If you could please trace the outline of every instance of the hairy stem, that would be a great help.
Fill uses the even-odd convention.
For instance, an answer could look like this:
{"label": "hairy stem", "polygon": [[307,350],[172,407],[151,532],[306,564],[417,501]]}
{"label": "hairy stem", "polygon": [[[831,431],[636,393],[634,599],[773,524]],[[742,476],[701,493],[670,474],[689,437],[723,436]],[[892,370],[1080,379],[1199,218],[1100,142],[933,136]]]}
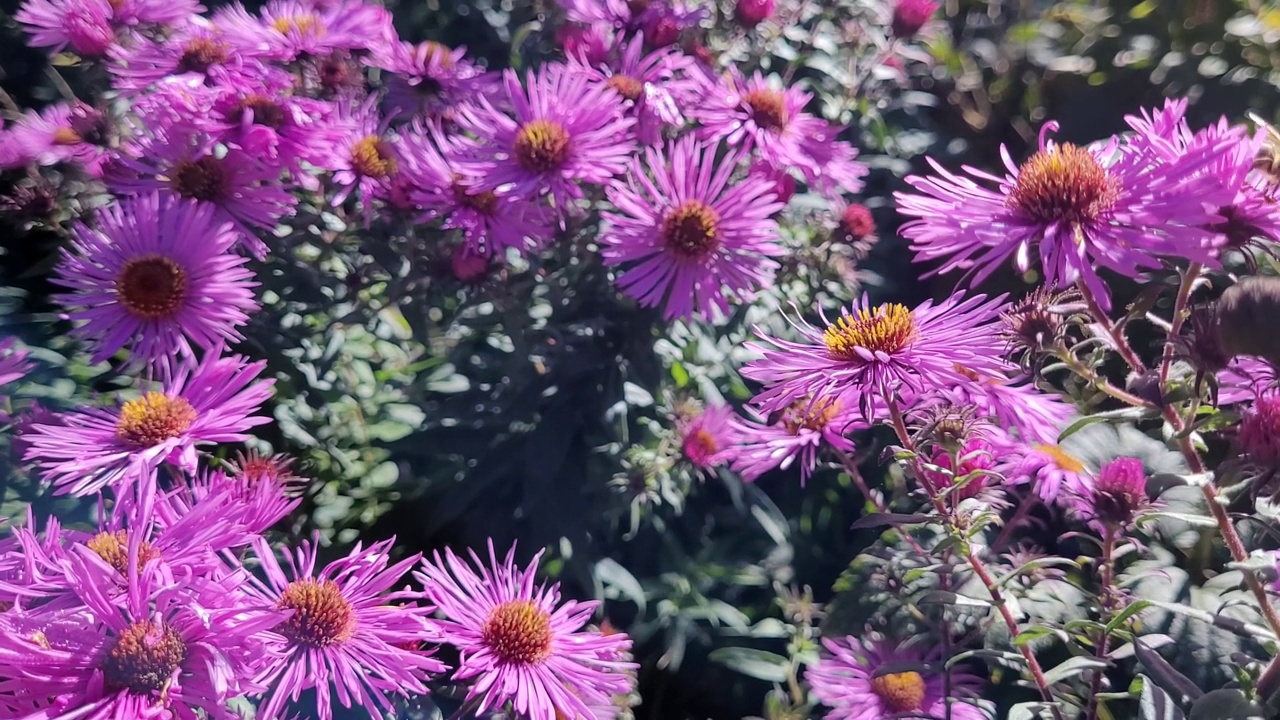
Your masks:
{"label": "hairy stem", "polygon": [[[961,538],[959,553],[963,555],[970,568],[986,588],[993,604],[1010,634],[1010,641],[1020,633],[1020,627],[1008,605],[998,584],[967,541]],[[1018,649],[1023,658],[1044,702],[1049,704],[1054,720],[1062,720],[1061,712],[1054,701],[1052,690],[1036,657],[1029,645],[1023,644]],[[953,532],[959,532],[953,519],[917,459],[912,459],[911,464],[913,473],[929,495],[937,512],[947,523]],[[886,397],[891,423],[904,449],[915,453],[915,447],[898,404],[892,397]]]}
{"label": "hairy stem", "polygon": [[1078,281],[1077,286],[1086,303],[1089,313],[1095,322],[1099,324],[1112,342],[1113,346],[1130,367],[1140,374],[1146,374],[1147,368],[1128,342],[1123,333],[1119,332],[1110,318],[1102,309],[1093,293],[1083,281]]}
{"label": "hairy stem", "polygon": [[1174,355],[1174,341],[1180,333],[1181,328],[1186,318],[1186,311],[1195,282],[1200,277],[1202,266],[1198,263],[1192,263],[1182,275],[1175,301],[1174,307],[1166,342],[1163,349],[1159,373],[1160,389],[1163,395]]}
{"label": "hairy stem", "polygon": [[1059,354],[1059,358],[1069,369],[1089,382],[1091,386],[1113,398],[1134,406],[1152,410],[1160,409],[1154,404],[1117,387],[1085,365],[1072,355],[1064,350]]}

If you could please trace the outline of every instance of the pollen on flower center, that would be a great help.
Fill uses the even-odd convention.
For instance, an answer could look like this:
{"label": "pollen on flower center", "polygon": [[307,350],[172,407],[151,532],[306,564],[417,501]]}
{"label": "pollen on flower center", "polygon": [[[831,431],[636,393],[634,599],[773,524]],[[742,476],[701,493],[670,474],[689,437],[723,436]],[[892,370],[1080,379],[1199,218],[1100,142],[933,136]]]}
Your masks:
{"label": "pollen on flower center", "polygon": [[840,407],[837,401],[833,399],[814,401],[809,398],[803,398],[783,409],[771,424],[780,425],[792,435],[798,435],[801,430],[809,430],[815,432],[821,432],[836,416],[840,412]]}
{"label": "pollen on flower center", "polygon": [[518,165],[529,172],[544,173],[557,170],[569,160],[571,149],[571,140],[568,130],[562,125],[554,121],[543,119],[536,119],[522,126],[517,134],[514,145],[514,158]]}
{"label": "pollen on flower center", "polygon": [[153,391],[140,398],[128,401],[123,405],[116,428],[116,434],[121,440],[138,448],[153,447],[167,440],[179,437],[188,430],[197,417],[197,412],[184,397],[170,397],[160,392]]}
{"label": "pollen on flower center", "polygon": [[277,604],[280,609],[290,609],[295,611],[291,617],[276,627],[275,631],[297,643],[314,647],[325,647],[350,640],[356,629],[355,609],[342,594],[337,584],[330,580],[303,579],[292,582],[286,588]]}
{"label": "pollen on flower center", "polygon": [[186,658],[187,648],[180,635],[174,630],[158,622],[144,620],[135,622],[121,632],[107,652],[102,665],[105,684],[109,691],[125,690],[137,695],[148,695],[161,692],[165,689]]}
{"label": "pollen on flower center", "polygon": [[223,166],[223,161],[211,155],[207,155],[195,160],[183,160],[177,163],[169,173],[169,184],[173,190],[184,197],[202,201],[218,202],[226,198],[231,189],[230,184],[231,177]]}
{"label": "pollen on flower center", "polygon": [[743,103],[751,113],[752,119],[758,127],[767,130],[777,130],[785,127],[789,119],[785,102],[785,98],[782,92],[771,88],[757,88],[746,93],[742,98]]}
{"label": "pollen on flower center", "polygon": [[1083,463],[1057,445],[1045,444],[1037,444],[1033,447],[1038,451],[1050,457],[1057,466],[1063,470],[1074,473],[1082,473],[1086,469]]}
{"label": "pollen on flower center", "polygon": [[721,242],[719,231],[720,216],[714,209],[702,201],[691,199],[667,212],[663,219],[661,229],[661,240],[664,248],[681,260],[701,260],[719,249]]}
{"label": "pollen on flower center", "polygon": [[307,13],[289,17],[277,18],[271,23],[274,29],[282,34],[288,34],[291,30],[303,34],[313,33],[317,35],[323,35],[325,29],[323,24],[315,15]]}
{"label": "pollen on flower center", "polygon": [[476,192],[455,181],[452,186],[455,201],[460,205],[474,210],[484,215],[493,215],[498,201],[497,195],[491,191],[484,191]]}
{"label": "pollen on flower center", "polygon": [[636,103],[643,93],[643,83],[639,80],[630,76],[622,74],[615,74],[606,81],[606,86],[614,90],[626,99]]}
{"label": "pollen on flower center", "polygon": [[1114,205],[1119,196],[1120,185],[1088,150],[1069,144],[1064,144],[1039,151],[1021,166],[1015,185],[1007,200],[1009,207],[1039,222],[1079,224],[1095,220]]}
{"label": "pollen on flower center", "polygon": [[871,679],[871,687],[890,713],[899,713],[922,710],[924,701],[926,686],[921,674],[913,671],[880,675]]}
{"label": "pollen on flower center", "polygon": [[512,600],[496,606],[490,613],[482,628],[482,640],[500,660],[513,664],[527,665],[541,662],[550,656],[552,648],[552,632],[549,614],[529,600]]}
{"label": "pollen on flower center", "polygon": [[177,66],[179,72],[205,73],[212,66],[223,64],[228,60],[228,50],[226,45],[219,41],[208,38],[194,38],[185,45]]}
{"label": "pollen on flower center", "polygon": [[[128,550],[129,544],[127,531],[123,530],[101,532],[86,542],[86,547],[95,553],[105,562],[122,575],[128,575]],[[159,557],[159,553],[147,542],[143,541],[139,547],[137,562],[137,566],[139,570],[148,562]]]}
{"label": "pollen on flower center", "polygon": [[361,138],[352,146],[351,155],[351,165],[354,170],[362,175],[373,178],[384,178],[396,172],[398,168],[397,160],[392,152],[390,144],[378,137],[372,135]]}
{"label": "pollen on flower center", "polygon": [[905,348],[915,339],[916,327],[914,316],[908,308],[899,304],[884,304],[872,310],[860,309],[853,313],[845,313],[825,329],[823,338],[829,354],[832,358],[849,361],[866,361],[866,353],[881,354],[892,354]]}
{"label": "pollen on flower center", "polygon": [[73,128],[67,127],[60,127],[55,129],[52,135],[53,144],[64,146],[77,144],[82,141],[81,137]]}
{"label": "pollen on flower center", "polygon": [[115,286],[116,295],[121,303],[133,315],[149,320],[170,318],[186,299],[187,279],[185,270],[170,258],[157,254],[149,254],[127,260],[116,279]]}
{"label": "pollen on flower center", "polygon": [[281,128],[285,121],[285,113],[282,107],[269,97],[257,94],[253,94],[242,99],[234,114],[234,119],[238,121],[242,120],[246,112],[252,112],[252,119],[255,124],[266,126],[277,130]]}

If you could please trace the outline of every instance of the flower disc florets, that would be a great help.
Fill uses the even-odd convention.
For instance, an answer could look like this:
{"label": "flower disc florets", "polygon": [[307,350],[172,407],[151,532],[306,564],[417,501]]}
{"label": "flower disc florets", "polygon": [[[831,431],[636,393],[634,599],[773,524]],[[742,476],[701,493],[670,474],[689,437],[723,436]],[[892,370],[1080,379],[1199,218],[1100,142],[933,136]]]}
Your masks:
{"label": "flower disc florets", "polygon": [[143,620],[135,622],[121,632],[107,652],[102,665],[105,685],[110,690],[125,690],[136,695],[148,695],[162,692],[186,658],[187,647],[179,634],[161,623]]}
{"label": "flower disc florets", "polygon": [[133,315],[151,320],[170,318],[181,306],[186,298],[187,275],[184,269],[172,259],[159,254],[149,254],[129,259],[121,269],[115,283],[116,294],[122,304]]}
{"label": "flower disc florets", "polygon": [[188,430],[197,418],[197,413],[188,400],[180,396],[171,397],[156,391],[151,391],[141,398],[128,401],[123,405],[116,427],[117,436],[122,440],[139,448],[155,447],[165,441],[179,437]]}
{"label": "flower disc florets", "polygon": [[1037,152],[1020,167],[1016,183],[1008,198],[1009,207],[1038,222],[1078,224],[1094,221],[1113,206],[1119,196],[1119,184],[1088,150],[1069,144],[1052,146]]}
{"label": "flower disc florets", "polygon": [[355,611],[337,584],[330,580],[303,579],[291,582],[286,588],[277,604],[280,609],[293,610],[293,615],[275,628],[277,632],[296,643],[321,648],[345,642],[351,638],[356,629]]}
{"label": "flower disc florets", "polygon": [[864,352],[890,354],[902,350],[915,338],[916,326],[912,312],[901,304],[885,304],[872,310],[860,309],[851,314],[844,314],[824,330],[823,339],[831,358],[849,361],[865,359]]}
{"label": "flower disc florets", "polygon": [[177,193],[186,198],[217,203],[225,200],[231,189],[230,184],[231,176],[223,167],[223,161],[211,155],[207,155],[194,160],[182,160],[173,167],[169,174],[169,186]]}
{"label": "flower disc florets", "polygon": [[482,640],[499,659],[508,663],[527,665],[542,662],[552,654],[552,632],[549,614],[531,601],[518,599],[505,602],[493,608],[481,630]]}
{"label": "flower disc florets", "polygon": [[517,133],[514,149],[516,163],[529,172],[542,173],[552,172],[561,168],[569,158],[571,143],[571,136],[564,126],[554,121],[543,119],[536,119],[524,125]]}
{"label": "flower disc florets", "polygon": [[907,672],[883,674],[871,679],[871,687],[874,693],[879,696],[888,710],[894,713],[904,713],[922,710],[926,689],[925,682],[919,673],[912,671]]}

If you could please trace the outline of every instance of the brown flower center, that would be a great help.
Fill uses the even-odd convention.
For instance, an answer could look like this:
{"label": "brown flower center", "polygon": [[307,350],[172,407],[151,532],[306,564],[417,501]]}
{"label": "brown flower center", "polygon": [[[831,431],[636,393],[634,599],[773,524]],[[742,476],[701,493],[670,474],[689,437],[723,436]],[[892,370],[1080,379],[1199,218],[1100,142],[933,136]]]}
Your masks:
{"label": "brown flower center", "polygon": [[615,74],[606,81],[606,86],[616,91],[626,99],[636,103],[643,93],[643,83],[639,80],[630,76],[621,74]]}
{"label": "brown flower center", "polygon": [[885,304],[871,310],[860,309],[853,313],[844,314],[824,331],[824,342],[831,358],[848,361],[865,361],[865,357],[859,350],[875,353],[892,354],[905,348],[915,339],[916,327],[913,313],[901,304]]}
{"label": "brown flower center", "polygon": [[569,158],[571,150],[571,141],[569,133],[565,127],[554,121],[543,119],[536,119],[521,127],[516,136],[514,148],[514,158],[519,166],[532,173],[545,173],[559,170]]}
{"label": "brown flower center", "polygon": [[1007,200],[1008,207],[1038,222],[1079,224],[1093,221],[1112,207],[1119,197],[1120,185],[1089,151],[1070,144],[1062,144],[1036,153],[1021,166],[1015,185]]}
{"label": "brown flower center", "polygon": [[455,201],[460,205],[474,210],[484,215],[489,216],[494,214],[498,201],[496,194],[491,191],[485,191],[475,192],[460,183],[455,181],[452,186]]}
{"label": "brown flower center", "polygon": [[160,392],[153,391],[140,398],[128,401],[123,405],[116,429],[117,436],[123,441],[138,448],[148,448],[180,436],[189,429],[198,416],[191,404],[183,397],[170,397]]}
{"label": "brown flower center", "polygon": [[551,655],[552,647],[552,634],[549,614],[529,600],[512,600],[499,605],[491,611],[482,629],[482,640],[500,660],[510,664],[528,665],[542,662]]}
{"label": "brown flower center", "polygon": [[353,146],[351,152],[351,164],[353,169],[361,175],[373,178],[384,178],[396,172],[398,168],[398,163],[394,155],[390,144],[376,136],[367,136],[357,141]]}
{"label": "brown flower center", "polygon": [[771,88],[757,88],[746,93],[742,98],[742,102],[750,112],[752,119],[758,127],[767,130],[779,130],[786,126],[789,119],[785,102],[785,98],[782,92]]}
{"label": "brown flower center", "polygon": [[131,314],[149,320],[169,319],[181,306],[186,298],[187,279],[185,270],[172,259],[156,254],[149,254],[130,259],[124,265],[115,281],[115,291],[119,300]]}
{"label": "brown flower center", "polygon": [[227,46],[220,41],[208,38],[193,38],[184,46],[183,53],[178,62],[176,69],[180,72],[204,73],[212,66],[226,63],[229,57]]}
{"label": "brown flower center", "polygon": [[226,198],[231,188],[231,177],[223,166],[222,161],[211,155],[206,155],[194,160],[182,160],[175,165],[169,174],[169,184],[173,190],[184,197],[202,201],[219,202]]}
{"label": "brown flower center", "polygon": [[73,145],[80,143],[82,139],[78,133],[72,128],[68,127],[60,127],[55,129],[52,135],[53,144],[62,146]]}
{"label": "brown flower center", "polygon": [[781,411],[770,423],[783,426],[791,435],[798,435],[802,429],[820,433],[840,412],[840,405],[833,399],[813,401],[809,398],[802,398]]}
{"label": "brown flower center", "polygon": [[342,594],[337,584],[330,580],[303,579],[292,582],[286,588],[277,604],[279,608],[295,610],[291,617],[276,627],[275,631],[298,644],[321,648],[350,640],[356,629],[355,609]]}
{"label": "brown flower center", "polygon": [[701,201],[690,199],[668,212],[662,220],[661,237],[664,248],[681,260],[701,260],[717,250],[721,244],[718,229],[720,216],[714,209]]}
{"label": "brown flower center", "polygon": [[110,691],[126,690],[134,695],[148,695],[163,692],[185,659],[187,649],[181,637],[176,631],[157,622],[143,620],[135,622],[122,631],[108,650],[102,666],[106,688]]}
{"label": "brown flower center", "polygon": [[894,714],[922,710],[926,686],[921,674],[913,671],[880,675],[871,679],[872,690],[881,700],[888,711]]}
{"label": "brown flower center", "polygon": [[[86,547],[95,553],[105,562],[122,575],[128,575],[128,532],[123,530],[101,532],[86,542]],[[159,553],[148,542],[144,541],[140,544],[137,561],[138,572],[150,561],[159,557]]]}
{"label": "brown flower center", "polygon": [[253,123],[269,127],[278,130],[283,126],[286,118],[284,109],[271,98],[261,95],[254,94],[243,98],[233,114],[232,120],[241,121],[246,112],[252,112]]}
{"label": "brown flower center", "polygon": [[1049,456],[1058,467],[1069,472],[1076,473],[1082,473],[1086,469],[1083,463],[1067,452],[1061,446],[1054,444],[1036,444],[1033,448]]}

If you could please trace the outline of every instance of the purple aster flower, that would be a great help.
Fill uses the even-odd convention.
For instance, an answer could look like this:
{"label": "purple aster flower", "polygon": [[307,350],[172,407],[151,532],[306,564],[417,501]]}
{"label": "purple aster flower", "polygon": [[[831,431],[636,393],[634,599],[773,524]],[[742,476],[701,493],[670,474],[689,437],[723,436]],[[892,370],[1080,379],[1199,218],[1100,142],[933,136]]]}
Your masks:
{"label": "purple aster flower", "polygon": [[778,265],[769,258],[785,252],[777,242],[777,226],[771,216],[783,207],[773,199],[770,183],[752,175],[732,183],[742,153],[734,151],[717,160],[717,145],[703,146],[690,136],[670,144],[666,149],[646,148],[643,161],[634,160],[628,184],[616,183],[607,187],[607,195],[618,211],[601,213],[607,224],[601,236],[602,255],[608,265],[625,267],[617,282],[623,292],[646,306],[662,306],[667,319],[694,315],[709,316],[715,312],[728,313],[728,295],[749,300],[757,289],[770,281]]}
{"label": "purple aster flower", "polygon": [[192,473],[196,467],[196,446],[212,443],[240,442],[248,438],[244,431],[270,420],[254,413],[270,397],[272,380],[255,381],[266,362],[246,363],[242,356],[219,357],[214,351],[198,364],[191,360],[184,360],[164,382],[161,390],[154,390],[110,408],[85,408],[58,418],[61,422],[34,424],[23,438],[29,447],[24,459],[38,461],[44,477],[59,494],[88,495],[112,485],[118,494],[128,482],[150,483],[156,467],[164,461]]}
{"label": "purple aster flower", "polygon": [[331,202],[337,207],[353,194],[357,194],[364,210],[366,223],[372,219],[372,203],[375,196],[385,194],[392,179],[397,173],[400,163],[397,144],[387,130],[391,118],[381,118],[377,110],[376,96],[371,96],[360,105],[345,105],[340,112],[338,123],[342,129],[342,136],[332,148],[320,166],[333,172],[333,183],[339,187]]}
{"label": "purple aster flower", "polygon": [[65,252],[56,283],[71,291],[57,296],[58,301],[72,310],[66,317],[79,324],[72,333],[93,345],[92,362],[102,362],[128,345],[132,351],[131,359],[143,363],[168,362],[172,356],[194,357],[193,347],[211,351],[227,342],[242,339],[238,329],[258,306],[253,297],[253,273],[244,266],[248,259],[230,252],[238,237],[229,223],[221,222],[213,205],[150,193],[103,209],[93,227],[77,223],[72,248]]}
{"label": "purple aster flower", "polygon": [[37,113],[32,111],[19,118],[8,132],[8,142],[22,163],[29,161],[45,166],[66,162],[81,165],[92,173],[109,155],[105,147],[110,129],[109,120],[103,112],[83,103],[57,103]]}
{"label": "purple aster flower", "polygon": [[1030,270],[1033,255],[1037,255],[1047,284],[1062,287],[1081,282],[1098,300],[1104,310],[1109,309],[1109,293],[1097,270],[1102,267],[1136,279],[1141,268],[1159,266],[1158,254],[1213,262],[1218,235],[1203,228],[1215,217],[1211,210],[1227,203],[1235,193],[1208,172],[1230,148],[1230,143],[1207,144],[1166,163],[1152,163],[1143,152],[1127,152],[1115,138],[1104,146],[1087,148],[1049,142],[1046,135],[1058,126],[1051,121],[1041,131],[1040,150],[1019,167],[1004,153],[1007,175],[1002,178],[971,168],[964,168],[968,175],[996,186],[993,190],[962,176],[952,174],[930,159],[939,177],[909,177],[907,181],[921,194],[895,193],[900,213],[916,219],[903,226],[902,235],[912,239],[917,261],[945,260],[932,274],[960,269],[970,271],[969,283],[976,286],[1013,256],[1020,271]]}
{"label": "purple aster flower", "polygon": [[333,149],[345,140],[347,134],[340,118],[336,117],[329,103],[292,95],[293,81],[287,74],[264,74],[218,91],[209,104],[208,115],[202,124],[204,129],[224,142],[235,146],[254,156],[268,159],[270,165],[285,166],[299,176],[305,172],[300,163],[304,161],[315,167],[322,167],[331,162]]}
{"label": "purple aster flower", "polygon": [[894,6],[890,27],[893,38],[908,40],[916,36],[925,26],[937,11],[939,4],[933,0],[897,0]]}
{"label": "purple aster flower", "polygon": [[615,44],[613,29],[608,25],[597,23],[590,25],[581,25],[573,23],[565,23],[556,29],[555,42],[562,50],[566,58],[579,58],[593,66],[608,62]]}
{"label": "purple aster flower", "polygon": [[1033,491],[1045,502],[1062,505],[1071,503],[1072,499],[1085,493],[1092,483],[1092,474],[1089,468],[1067,448],[1055,443],[1017,440],[1008,435],[993,439],[999,459],[998,469],[1008,484],[1031,483]]}
{"label": "purple aster flower", "polygon": [[757,329],[757,335],[774,347],[749,342],[746,347],[764,355],[744,368],[743,375],[765,384],[766,389],[754,399],[768,411],[778,410],[804,397],[832,397],[844,405],[859,404],[868,420],[873,400],[906,389],[916,392],[964,384],[969,372],[997,375],[1009,367],[1002,357],[1003,343],[993,322],[999,316],[1004,296],[989,299],[982,295],[966,298],[959,292],[936,305],[930,300],[913,310],[899,304],[871,305],[866,295],[851,308],[844,309],[834,322],[822,317],[823,329],[798,318],[794,324],[803,337],[799,343],[770,337]]}
{"label": "purple aster flower", "polygon": [[993,374],[978,373],[958,364],[956,369],[965,379],[951,387],[936,391],[937,396],[946,398],[952,405],[972,405],[980,417],[989,418],[999,427],[1029,441],[1050,443],[1055,441],[1060,431],[1075,412],[1074,407],[1063,401],[1060,396],[1042,392],[1030,381],[1011,381],[1005,373]]}
{"label": "purple aster flower", "polygon": [[1271,468],[1280,467],[1280,391],[1266,391],[1259,394],[1251,405],[1242,410],[1238,439],[1239,445],[1250,461],[1262,467]]}
{"label": "purple aster flower", "polygon": [[423,639],[435,639],[430,618],[432,608],[403,603],[415,599],[415,593],[391,591],[393,586],[421,558],[418,554],[389,567],[389,555],[394,539],[363,547],[358,543],[348,555],[317,571],[315,543],[303,541],[293,553],[286,555],[287,571],[278,562],[269,544],[260,537],[252,543],[267,580],[251,580],[246,592],[277,609],[293,612],[264,636],[270,654],[255,681],[270,688],[258,712],[266,718],[278,717],[287,700],[297,701],[302,690],[315,688],[318,718],[332,720],[331,692],[345,709],[357,705],[379,720],[391,709],[390,695],[425,694],[427,675],[444,671],[446,666],[415,648]]}
{"label": "purple aster flower", "polygon": [[712,404],[688,417],[682,418],[676,423],[676,430],[681,440],[681,446],[684,457],[695,466],[708,470],[732,461],[736,453],[736,446],[738,442],[738,430],[733,420],[736,416],[731,408],[722,404]]}
{"label": "purple aster flower", "polygon": [[162,82],[176,82],[192,87],[202,85],[222,85],[234,88],[240,83],[268,74],[268,68],[258,60],[266,55],[261,48],[233,44],[227,34],[202,17],[196,17],[176,29],[174,33],[160,40],[139,39],[131,44],[114,48],[108,67],[114,78],[113,87],[127,94],[136,94]]}
{"label": "purple aster flower", "polygon": [[225,153],[216,153],[211,139],[203,133],[175,126],[172,132],[158,134],[140,143],[137,157],[122,160],[126,171],[107,179],[115,191],[128,194],[144,194],[155,190],[210,204],[218,209],[219,218],[231,221],[240,233],[240,243],[260,260],[266,256],[268,248],[254,233],[254,229],[273,230],[282,216],[292,213],[295,198],[280,185],[280,165],[265,162],[244,149],[227,148]]}
{"label": "purple aster flower", "polygon": [[9,620],[13,627],[0,635],[0,677],[22,678],[22,693],[31,698],[50,698],[51,705],[35,717],[81,718],[88,720],[153,717],[197,718],[197,710],[224,718],[226,701],[257,688],[249,680],[262,654],[253,636],[279,619],[270,613],[247,613],[239,608],[228,609],[217,602],[229,593],[200,593],[194,598],[188,581],[162,576],[157,565],[129,573],[126,594],[107,592],[115,587],[114,570],[102,564],[91,549],[77,545],[67,555],[65,565],[69,586],[79,600],[79,606],[15,610]]}
{"label": "purple aster flower", "polygon": [[824,164],[809,154],[814,137],[833,139],[829,123],[804,111],[812,96],[795,86],[784,89],[777,87],[778,79],[772,76],[767,79],[757,71],[749,80],[733,69],[723,81],[705,89],[704,103],[691,112],[701,124],[703,138],[724,139],[729,145],[758,151],[760,158],[781,170],[798,169],[810,177],[817,177]]}
{"label": "purple aster flower", "polygon": [[975,702],[982,690],[982,680],[965,670],[950,670],[949,686],[952,697],[946,695],[947,683],[941,663],[922,650],[875,640],[860,640],[851,636],[836,639],[824,638],[822,642],[828,653],[807,671],[805,676],[815,696],[832,710],[824,717],[833,720],[887,720],[898,717],[964,720],[988,720],[992,715]]}
{"label": "purple aster flower", "polygon": [[824,123],[823,127],[814,126],[810,134],[800,138],[801,151],[814,161],[810,167],[801,167],[807,180],[829,197],[840,197],[846,193],[859,193],[864,187],[863,178],[869,174],[869,168],[857,160],[859,152],[850,143],[835,139],[839,133],[839,127]]}
{"label": "purple aster flower", "polygon": [[17,347],[16,337],[0,338],[0,386],[6,385],[22,378],[31,370],[32,366],[28,359],[29,352],[25,349]]}
{"label": "purple aster flower", "polygon": [[594,83],[603,83],[621,96],[625,112],[635,119],[634,133],[641,144],[651,145],[662,142],[664,129],[670,127],[679,128],[685,121],[675,99],[696,93],[695,84],[687,75],[692,67],[691,59],[669,48],[660,49],[644,55],[643,38],[635,37],[623,49],[620,61],[615,68],[606,63],[593,63],[584,55],[569,55],[571,72],[584,72]]}
{"label": "purple aster flower", "polygon": [[115,31],[111,23],[112,7],[108,0],[27,0],[14,17],[24,28],[30,37],[30,44],[35,47],[44,47],[54,54],[68,48],[82,57],[93,58],[105,55],[115,42]]}
{"label": "purple aster flower", "polygon": [[131,26],[142,24],[149,24],[182,27],[199,18],[199,14],[206,9],[195,0],[109,0],[112,10],[113,24]]}
{"label": "purple aster flower", "polygon": [[228,37],[237,45],[251,50],[261,48],[274,60],[287,62],[303,56],[323,57],[337,51],[380,50],[396,39],[390,13],[384,7],[356,0],[322,4],[301,0],[272,0],[263,7],[260,18],[250,14],[239,4],[224,7],[213,16],[214,25],[226,31]]}
{"label": "purple aster flower", "polygon": [[1246,356],[1242,356],[1231,359],[1224,368],[1217,373],[1218,386],[1217,405],[1221,407],[1247,402],[1254,399],[1260,394],[1275,386],[1278,380],[1275,368],[1269,362]]}
{"label": "purple aster flower", "polygon": [[554,720],[558,717],[590,717],[589,705],[608,705],[612,695],[629,692],[628,672],[637,666],[621,658],[630,647],[630,639],[623,633],[607,634],[582,630],[600,603],[568,601],[560,605],[559,584],[535,586],[535,575],[541,551],[523,572],[515,566],[513,547],[500,564],[490,540],[488,566],[472,551],[473,568],[451,551],[423,563],[421,572],[414,574],[424,585],[426,594],[447,619],[438,623],[445,641],[458,649],[462,662],[452,678],[459,681],[474,678],[467,699],[481,698],[476,712],[502,708],[509,702],[515,713],[530,720]]}
{"label": "purple aster flower", "polygon": [[440,117],[480,95],[487,96],[500,92],[500,84],[495,74],[488,73],[466,59],[465,48],[451,49],[444,45],[431,41],[419,43],[397,42],[388,44],[385,49],[375,52],[366,62],[391,74],[387,81],[386,102],[391,112]]}
{"label": "purple aster flower", "polygon": [[785,471],[798,459],[802,485],[811,476],[817,464],[818,452],[827,445],[848,454],[855,451],[854,443],[846,437],[848,431],[868,427],[849,407],[833,399],[812,401],[808,398],[802,398],[767,417],[753,408],[748,408],[749,418],[735,418],[739,445],[732,463],[732,469],[740,474],[745,482],[753,482],[765,473],[777,468]]}
{"label": "purple aster flower", "polygon": [[593,85],[583,73],[568,71],[562,64],[549,64],[527,74],[528,88],[521,88],[519,77],[513,70],[504,72],[505,93],[514,110],[513,118],[482,97],[475,107],[459,108],[457,121],[482,141],[470,162],[473,174],[483,179],[476,189],[507,192],[533,198],[549,193],[561,208],[584,196],[579,183],[605,183],[625,169],[627,158],[632,154],[633,143],[626,138],[635,120],[624,115],[616,92],[603,85]]}
{"label": "purple aster flower", "polygon": [[524,251],[545,245],[554,235],[552,220],[543,206],[519,196],[498,194],[490,190],[476,189],[480,179],[469,174],[469,166],[463,159],[468,151],[458,140],[448,137],[436,124],[426,127],[416,124],[399,138],[400,175],[407,188],[407,196],[414,206],[422,210],[426,219],[441,220],[443,228],[462,230],[465,249],[470,253],[484,257],[502,254],[508,247]]}

